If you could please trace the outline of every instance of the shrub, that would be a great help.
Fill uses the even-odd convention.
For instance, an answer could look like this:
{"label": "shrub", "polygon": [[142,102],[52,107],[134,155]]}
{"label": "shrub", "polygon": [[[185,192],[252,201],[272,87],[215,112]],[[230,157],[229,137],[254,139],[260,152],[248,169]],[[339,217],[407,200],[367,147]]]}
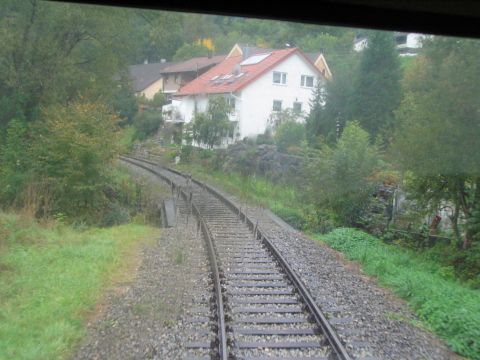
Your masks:
{"label": "shrub", "polygon": [[301,124],[294,121],[287,121],[280,124],[276,130],[274,137],[276,146],[280,151],[285,152],[290,147],[298,146],[306,139],[305,134],[305,125]]}
{"label": "shrub", "polygon": [[144,140],[149,137],[157,133],[159,127],[163,124],[163,120],[161,111],[153,110],[146,110],[137,114],[134,119],[133,124],[136,130],[136,137],[140,140]]}
{"label": "shrub", "polygon": [[105,213],[102,221],[102,225],[106,227],[114,226],[115,225],[119,225],[127,223],[130,219],[130,213],[128,209],[121,205],[117,202],[113,202],[109,204],[107,212]]}
{"label": "shrub", "polygon": [[333,217],[334,222],[339,225],[345,225],[356,226],[360,225],[360,220],[366,213],[372,200],[374,191],[374,184],[371,177],[378,166],[379,158],[376,147],[370,144],[368,133],[362,129],[357,123],[353,122],[347,125],[338,143],[334,149],[325,144],[320,151],[315,152],[315,158],[309,158],[306,164],[306,170],[309,184],[307,193],[310,201],[312,198],[318,208],[328,211]]}
{"label": "shrub", "polygon": [[58,212],[64,213],[69,217],[87,217],[93,221],[104,209],[108,202],[104,191],[111,181],[111,167],[118,154],[119,148],[118,144],[117,117],[103,104],[77,101],[66,106],[57,105],[45,109],[45,121],[37,126],[34,133],[35,141],[32,147],[32,171],[37,179],[41,179],[46,187],[51,190],[53,202],[53,213]]}
{"label": "shrub", "polygon": [[275,209],[275,213],[286,222],[293,227],[297,229],[304,229],[307,223],[301,210],[283,206],[279,206]]}
{"label": "shrub", "polygon": [[17,195],[22,191],[29,177],[30,159],[28,152],[28,126],[22,121],[14,119],[9,124],[7,128],[7,133],[5,145],[0,148],[0,199],[5,203],[12,203]]}
{"label": "shrub", "polygon": [[182,146],[180,154],[181,161],[184,163],[189,163],[191,160],[193,152],[193,146],[189,145],[184,145],[186,146]]}

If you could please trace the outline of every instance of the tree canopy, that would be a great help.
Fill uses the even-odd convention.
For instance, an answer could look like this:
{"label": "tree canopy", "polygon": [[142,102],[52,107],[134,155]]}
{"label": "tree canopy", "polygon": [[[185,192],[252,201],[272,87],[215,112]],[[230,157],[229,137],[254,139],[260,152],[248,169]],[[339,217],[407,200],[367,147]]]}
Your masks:
{"label": "tree canopy", "polygon": [[[416,179],[412,183],[415,193],[427,203],[437,207],[441,201],[450,201],[455,207],[459,207],[467,220],[473,215],[473,210],[480,202],[480,142],[480,105],[478,101],[480,86],[478,80],[480,76],[480,43],[474,40],[447,38],[436,38],[426,42],[424,55],[419,57],[405,77],[405,95],[396,114],[398,124],[392,149],[404,170],[412,171]],[[467,230],[464,245],[467,248],[473,239],[473,234]]]}

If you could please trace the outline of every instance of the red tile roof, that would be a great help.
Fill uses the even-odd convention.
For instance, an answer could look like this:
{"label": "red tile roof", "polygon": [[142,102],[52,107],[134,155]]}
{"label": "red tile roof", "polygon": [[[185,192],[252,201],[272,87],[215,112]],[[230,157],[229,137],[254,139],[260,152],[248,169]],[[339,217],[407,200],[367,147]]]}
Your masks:
{"label": "red tile roof", "polygon": [[[321,74],[308,57],[296,48],[287,48],[289,49],[276,50],[272,51],[268,57],[256,64],[248,65],[238,65],[244,60],[242,56],[236,56],[227,58],[217,65],[196,79],[187,84],[180,89],[176,95],[206,94],[223,93],[228,93],[237,91],[243,88],[249,84],[267,71],[293,54],[297,53],[316,70],[319,75]],[[233,74],[236,67],[241,69],[238,71],[245,74],[243,76],[234,79],[233,77],[218,83],[212,80],[216,75],[220,77],[229,74]]]}

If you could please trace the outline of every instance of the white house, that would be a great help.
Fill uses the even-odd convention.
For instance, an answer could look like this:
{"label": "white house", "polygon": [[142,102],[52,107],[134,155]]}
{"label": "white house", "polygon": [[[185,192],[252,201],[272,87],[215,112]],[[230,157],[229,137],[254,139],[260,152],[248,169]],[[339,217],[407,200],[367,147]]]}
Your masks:
{"label": "white house", "polygon": [[230,120],[236,124],[232,141],[264,133],[268,126],[271,115],[288,108],[299,114],[298,120],[302,121],[301,113],[309,113],[309,103],[317,81],[325,83],[325,77],[311,59],[297,48],[290,48],[278,50],[265,49],[246,55],[234,47],[228,56],[220,63],[196,79],[182,87],[177,94],[178,112],[184,122],[188,123],[192,121],[196,112],[206,111],[210,96],[223,96],[227,98],[234,109],[230,115]]}
{"label": "white house", "polygon": [[413,56],[417,55],[418,51],[422,46],[422,41],[426,36],[426,35],[415,33],[404,33],[398,32],[394,34],[397,46],[398,51],[400,56]]}
{"label": "white house", "polygon": [[[419,50],[422,46],[422,40],[429,36],[427,35],[415,33],[395,32],[394,35],[397,49],[399,53],[399,56],[413,56],[417,55]],[[368,45],[368,38],[362,37],[356,39],[354,45],[354,50],[358,52],[363,51]]]}

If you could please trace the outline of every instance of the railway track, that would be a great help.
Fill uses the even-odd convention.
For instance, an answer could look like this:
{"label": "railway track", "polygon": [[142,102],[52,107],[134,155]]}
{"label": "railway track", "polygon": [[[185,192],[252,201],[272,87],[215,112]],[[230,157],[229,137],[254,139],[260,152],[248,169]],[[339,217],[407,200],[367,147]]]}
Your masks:
{"label": "railway track", "polygon": [[247,216],[241,209],[207,185],[173,170],[160,167],[156,164],[146,160],[132,157],[122,157],[123,160],[152,172],[171,185],[172,193],[182,197],[188,203],[206,242],[215,290],[215,305],[212,315],[215,319],[216,340],[212,343],[208,342],[190,342],[186,346],[193,349],[211,348],[211,358],[224,360],[241,359],[258,360],[291,359],[301,360],[350,359],[349,355],[333,329],[302,282],[262,230],[260,224]]}

